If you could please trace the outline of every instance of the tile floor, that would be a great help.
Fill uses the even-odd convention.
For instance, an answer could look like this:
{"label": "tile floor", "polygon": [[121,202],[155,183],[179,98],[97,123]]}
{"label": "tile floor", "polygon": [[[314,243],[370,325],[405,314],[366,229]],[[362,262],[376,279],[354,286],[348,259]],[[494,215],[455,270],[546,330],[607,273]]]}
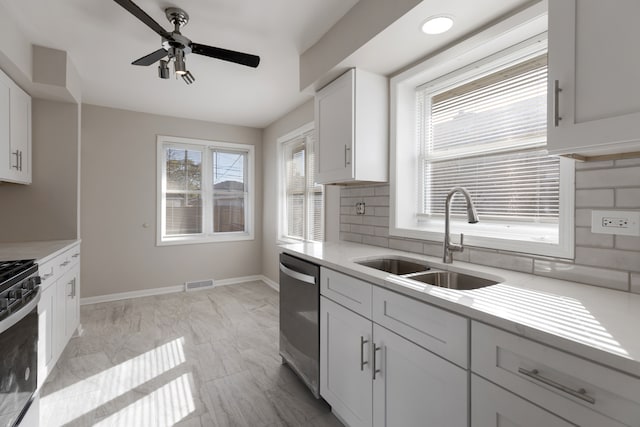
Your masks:
{"label": "tile floor", "polygon": [[281,365],[278,350],[278,294],[262,282],[251,282],[245,284],[226,286],[203,291],[173,294],[83,306],[80,317],[85,334],[71,340],[41,391],[41,426],[186,426],[282,426],[337,427],[342,426],[325,403],[314,398],[288,367]]}

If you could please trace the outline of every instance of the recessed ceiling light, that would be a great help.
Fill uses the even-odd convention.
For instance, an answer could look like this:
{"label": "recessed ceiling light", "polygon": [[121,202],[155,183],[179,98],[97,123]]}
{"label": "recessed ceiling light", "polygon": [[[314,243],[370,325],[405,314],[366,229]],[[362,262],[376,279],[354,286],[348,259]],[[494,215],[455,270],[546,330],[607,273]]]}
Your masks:
{"label": "recessed ceiling light", "polygon": [[432,35],[439,34],[443,33],[449,30],[453,25],[453,18],[449,16],[441,15],[439,16],[433,16],[426,19],[422,25],[421,29],[424,33]]}

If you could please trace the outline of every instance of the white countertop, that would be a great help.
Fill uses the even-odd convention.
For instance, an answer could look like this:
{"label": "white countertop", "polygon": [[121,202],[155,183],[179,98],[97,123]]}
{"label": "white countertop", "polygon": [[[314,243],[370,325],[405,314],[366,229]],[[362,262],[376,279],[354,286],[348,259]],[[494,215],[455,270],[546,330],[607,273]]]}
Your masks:
{"label": "white countertop", "polygon": [[0,243],[0,261],[14,260],[34,259],[41,264],[63,252],[71,246],[80,242],[80,240],[54,240],[50,241],[19,242],[11,243]]}
{"label": "white countertop", "polygon": [[283,251],[380,286],[526,337],[625,372],[640,377],[640,334],[636,328],[640,327],[640,295],[618,291],[458,261],[444,267],[450,270],[484,276],[498,276],[504,279],[500,284],[479,289],[462,291],[431,286],[356,264],[354,260],[390,255],[423,260],[436,268],[444,266],[440,259],[432,257],[389,249],[345,242],[301,243],[280,246]]}

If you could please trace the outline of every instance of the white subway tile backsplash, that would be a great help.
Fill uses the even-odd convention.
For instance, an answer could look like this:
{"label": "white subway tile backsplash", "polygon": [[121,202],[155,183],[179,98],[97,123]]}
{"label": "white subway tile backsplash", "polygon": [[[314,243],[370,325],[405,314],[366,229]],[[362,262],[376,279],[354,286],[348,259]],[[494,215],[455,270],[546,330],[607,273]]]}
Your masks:
{"label": "white subway tile backsplash", "polygon": [[389,226],[389,221],[388,217],[382,217],[372,216],[370,217],[365,217],[363,220],[363,224],[366,225],[371,225],[380,227]]}
{"label": "white subway tile backsplash", "polygon": [[507,269],[529,273],[533,273],[533,259],[526,257],[507,254],[490,251],[471,249],[469,252],[470,262],[473,263]]}
{"label": "white subway tile backsplash", "polygon": [[362,239],[362,243],[365,244],[382,247],[388,247],[389,245],[389,239],[384,237],[373,236],[365,235]]}
{"label": "white subway tile backsplash", "polygon": [[389,238],[389,248],[399,250],[410,252],[419,253],[423,253],[423,243],[418,241],[407,240],[403,240],[395,238]]}
{"label": "white subway tile backsplash", "polygon": [[389,208],[388,206],[386,207],[375,207],[375,216],[381,216],[388,217],[389,215]]}
{"label": "white subway tile backsplash", "polygon": [[636,272],[640,272],[640,252],[618,250],[616,249],[606,249],[582,247],[576,247],[576,253],[575,260],[576,264],[607,268],[615,270],[619,270]]}
{"label": "white subway tile backsplash", "polygon": [[341,223],[356,224],[362,224],[363,222],[363,216],[351,215],[341,215],[340,219]]}
{"label": "white subway tile backsplash", "polygon": [[590,207],[607,207],[614,208],[614,189],[603,189],[599,190],[593,189],[588,189],[586,190],[577,190],[575,193],[575,206],[579,208]]}
{"label": "white subway tile backsplash", "polygon": [[555,262],[543,260],[535,260],[534,265],[534,274],[564,280],[575,281],[608,288],[627,291],[629,287],[629,280],[627,272],[611,270],[559,262]]}
{"label": "white subway tile backsplash", "polygon": [[630,288],[631,292],[638,294],[640,294],[640,274],[632,273],[630,279]]}
{"label": "white subway tile backsplash", "polygon": [[615,238],[615,248],[625,250],[636,251],[640,252],[640,237],[632,236],[626,236],[617,235]]}
{"label": "white subway tile backsplash", "polygon": [[586,227],[576,227],[575,232],[575,244],[578,246],[585,246],[607,248],[614,248],[614,236],[612,235],[600,234],[592,233],[590,228]]}
{"label": "white subway tile backsplash", "polygon": [[640,188],[623,188],[621,189],[616,189],[616,208],[640,208]]}
{"label": "white subway tile backsplash", "polygon": [[601,169],[593,170],[580,170],[576,171],[576,189],[593,188],[639,187],[640,179],[640,167],[626,167],[624,168]]}
{"label": "white subway tile backsplash", "polygon": [[578,227],[591,227],[591,209],[576,209],[575,212],[575,226]]}
{"label": "white subway tile backsplash", "polygon": [[366,225],[352,224],[350,228],[352,228],[349,230],[353,233],[361,234],[366,235],[374,235],[374,227],[370,225]]}
{"label": "white subway tile backsplash", "polygon": [[389,196],[390,194],[390,189],[389,185],[384,185],[386,186],[379,186],[375,187],[375,195],[378,196]]}
{"label": "white subway tile backsplash", "polygon": [[[640,294],[640,237],[618,236],[590,233],[592,209],[640,209],[640,158],[626,160],[576,163],[576,174],[575,245],[576,255],[575,264],[564,260],[536,257],[482,248],[467,247],[464,252],[454,254],[454,259],[579,282],[621,290],[630,290]],[[389,236],[389,219],[390,211],[389,184],[376,184],[353,187],[341,187],[340,228],[340,238],[343,240],[442,257],[442,243]],[[365,215],[355,215],[356,202],[365,202],[366,208]]]}

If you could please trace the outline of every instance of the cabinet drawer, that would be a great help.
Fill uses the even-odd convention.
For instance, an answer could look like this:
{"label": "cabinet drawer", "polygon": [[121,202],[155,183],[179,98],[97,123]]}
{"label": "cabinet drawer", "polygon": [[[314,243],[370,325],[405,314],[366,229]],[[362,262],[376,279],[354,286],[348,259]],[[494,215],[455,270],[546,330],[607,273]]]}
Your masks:
{"label": "cabinet drawer", "polygon": [[372,285],[361,280],[321,267],[321,294],[363,316],[371,319]]}
{"label": "cabinet drawer", "polygon": [[374,286],[373,293],[373,321],[383,326],[438,355],[464,368],[468,368],[468,339],[469,323],[467,319],[417,300]]}
{"label": "cabinet drawer", "polygon": [[55,282],[57,278],[60,274],[60,269],[57,257],[38,265],[38,273],[41,278],[41,285],[42,291],[46,289]]}
{"label": "cabinet drawer", "polygon": [[637,426],[640,419],[640,380],[611,369],[501,330],[476,322],[472,322],[472,371],[547,409],[572,422],[584,427],[591,426],[617,425],[609,417],[631,426]]}

